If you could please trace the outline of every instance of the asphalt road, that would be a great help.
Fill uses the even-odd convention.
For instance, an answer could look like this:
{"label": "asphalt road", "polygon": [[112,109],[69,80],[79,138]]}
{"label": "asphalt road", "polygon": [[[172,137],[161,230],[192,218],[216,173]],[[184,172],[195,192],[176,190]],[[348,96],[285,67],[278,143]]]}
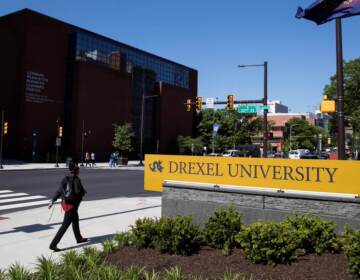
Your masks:
{"label": "asphalt road", "polygon": [[[0,173],[0,214],[2,214],[41,206],[39,205],[33,205],[33,202],[47,201],[51,198],[58,187],[63,176],[67,174],[67,170],[37,170],[9,171]],[[134,196],[150,196],[155,194],[153,193],[145,192],[143,188],[143,171],[136,170],[132,171],[126,170],[81,169],[80,177],[87,192],[83,200],[95,200],[119,197],[125,196],[129,197]],[[15,204],[18,207],[10,206]]]}

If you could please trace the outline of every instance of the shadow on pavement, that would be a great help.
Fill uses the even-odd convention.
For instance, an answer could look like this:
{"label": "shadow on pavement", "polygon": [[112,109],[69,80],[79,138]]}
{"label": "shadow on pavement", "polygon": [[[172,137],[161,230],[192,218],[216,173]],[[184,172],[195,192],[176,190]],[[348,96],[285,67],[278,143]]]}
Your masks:
{"label": "shadow on pavement", "polygon": [[[16,227],[12,230],[8,231],[0,232],[0,236],[2,235],[14,233],[18,232],[31,233],[52,229],[54,226],[62,224],[62,222],[59,223],[45,224],[33,224],[24,226]],[[88,220],[105,217],[114,216],[112,215],[126,214],[139,211],[151,209],[161,207],[161,205],[154,205],[156,206],[151,206],[139,208],[123,211],[112,213],[106,214],[80,219],[80,223],[82,221]]]}
{"label": "shadow on pavement", "polygon": [[110,234],[106,235],[91,237],[87,237],[89,238],[89,242],[83,243],[68,247],[62,248],[61,247],[61,251],[66,251],[75,249],[83,247],[90,245],[94,245],[99,244],[106,240],[111,239],[113,239],[112,238],[114,234]]}

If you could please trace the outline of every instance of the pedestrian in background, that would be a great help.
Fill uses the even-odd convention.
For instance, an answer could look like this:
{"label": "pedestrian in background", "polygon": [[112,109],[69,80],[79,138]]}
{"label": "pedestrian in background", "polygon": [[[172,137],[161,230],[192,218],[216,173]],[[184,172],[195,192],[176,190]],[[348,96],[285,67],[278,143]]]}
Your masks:
{"label": "pedestrian in background", "polygon": [[90,155],[87,151],[85,154],[85,166],[86,168],[89,164],[90,167]]}
{"label": "pedestrian in background", "polygon": [[61,251],[57,246],[63,236],[71,223],[73,230],[77,243],[83,243],[88,241],[88,238],[83,238],[80,232],[79,223],[78,209],[83,197],[87,193],[83,186],[79,177],[80,170],[79,167],[72,162],[70,162],[69,166],[70,174],[64,177],[61,182],[59,189],[55,193],[53,197],[48,206],[49,210],[52,206],[53,208],[54,203],[60,196],[62,200],[61,205],[65,213],[63,222],[57,233],[51,243],[49,248],[56,252]]}
{"label": "pedestrian in background", "polygon": [[96,166],[95,161],[95,154],[93,151],[90,156],[91,160],[91,164],[94,168],[95,164]]}
{"label": "pedestrian in background", "polygon": [[110,155],[109,162],[109,166],[112,167],[113,167],[114,155],[114,153],[111,153]]}

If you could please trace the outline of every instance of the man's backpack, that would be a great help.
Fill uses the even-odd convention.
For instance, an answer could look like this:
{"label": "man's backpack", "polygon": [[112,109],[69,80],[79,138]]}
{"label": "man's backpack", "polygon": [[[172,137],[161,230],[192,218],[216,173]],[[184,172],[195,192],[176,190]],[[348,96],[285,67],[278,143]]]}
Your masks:
{"label": "man's backpack", "polygon": [[65,182],[62,187],[62,191],[61,195],[63,200],[66,202],[72,201],[72,200],[76,199],[76,197],[74,187],[74,178],[69,176],[67,176]]}

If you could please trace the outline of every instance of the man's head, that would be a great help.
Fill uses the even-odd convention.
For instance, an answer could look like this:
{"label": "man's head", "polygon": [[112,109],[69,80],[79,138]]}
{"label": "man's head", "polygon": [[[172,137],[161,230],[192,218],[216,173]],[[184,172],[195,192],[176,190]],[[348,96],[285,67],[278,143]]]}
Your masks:
{"label": "man's head", "polygon": [[69,169],[72,174],[77,175],[79,174],[79,169],[78,165],[72,162],[70,162],[69,165]]}

